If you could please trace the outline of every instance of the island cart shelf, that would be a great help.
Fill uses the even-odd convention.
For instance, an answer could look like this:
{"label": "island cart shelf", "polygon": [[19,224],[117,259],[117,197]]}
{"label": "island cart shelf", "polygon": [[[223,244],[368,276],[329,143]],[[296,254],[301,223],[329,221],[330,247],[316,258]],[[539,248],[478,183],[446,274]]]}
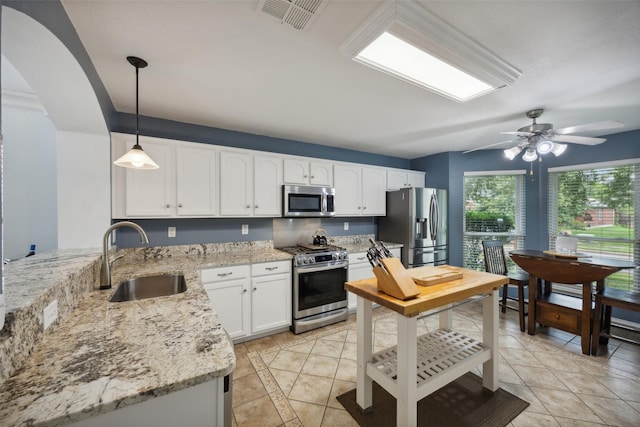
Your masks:
{"label": "island cart shelf", "polygon": [[[366,412],[372,408],[372,381],[375,381],[397,399],[397,426],[417,426],[417,402],[477,366],[483,364],[483,387],[495,392],[498,387],[498,289],[507,282],[507,277],[477,271],[462,269],[464,275],[461,279],[421,288],[420,295],[411,300],[403,301],[378,292],[375,278],[345,283],[346,289],[358,296],[357,309],[357,386],[356,401],[360,409]],[[479,341],[453,330],[450,310],[440,310],[478,295],[487,296],[483,301],[483,342]],[[372,354],[372,305],[375,302],[396,312],[398,345]],[[439,308],[439,329],[417,337],[417,316],[421,313]],[[420,267],[412,270],[420,275]]]}

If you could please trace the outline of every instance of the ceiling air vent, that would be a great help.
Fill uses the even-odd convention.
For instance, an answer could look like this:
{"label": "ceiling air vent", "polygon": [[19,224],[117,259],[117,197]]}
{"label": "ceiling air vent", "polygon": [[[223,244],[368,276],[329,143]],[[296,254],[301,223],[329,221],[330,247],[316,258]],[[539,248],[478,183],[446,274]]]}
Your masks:
{"label": "ceiling air vent", "polygon": [[318,15],[326,5],[327,0],[260,0],[257,10],[270,16],[282,23],[289,25],[299,30],[307,30],[314,21]]}

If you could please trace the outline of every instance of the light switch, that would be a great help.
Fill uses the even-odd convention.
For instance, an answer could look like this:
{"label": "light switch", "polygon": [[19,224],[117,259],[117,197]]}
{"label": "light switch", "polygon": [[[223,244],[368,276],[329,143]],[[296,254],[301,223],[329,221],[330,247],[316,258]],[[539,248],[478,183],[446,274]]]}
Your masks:
{"label": "light switch", "polygon": [[243,224],[242,227],[242,233],[243,235],[247,235],[249,232],[249,228],[248,224]]}
{"label": "light switch", "polygon": [[176,227],[168,227],[168,236],[169,238],[173,238],[176,237]]}

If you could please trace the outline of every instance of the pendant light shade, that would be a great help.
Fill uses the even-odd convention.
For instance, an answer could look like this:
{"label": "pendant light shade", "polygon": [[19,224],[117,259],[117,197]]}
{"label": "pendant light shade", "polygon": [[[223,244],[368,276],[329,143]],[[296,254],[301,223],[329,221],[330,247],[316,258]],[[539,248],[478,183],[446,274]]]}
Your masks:
{"label": "pendant light shade", "polygon": [[128,168],[148,170],[153,169],[158,169],[159,167],[143,150],[139,143],[139,107],[138,84],[138,76],[140,68],[145,68],[148,64],[147,62],[140,58],[132,56],[127,57],[128,62],[136,68],[136,142],[132,149],[124,155],[114,162],[115,165]]}

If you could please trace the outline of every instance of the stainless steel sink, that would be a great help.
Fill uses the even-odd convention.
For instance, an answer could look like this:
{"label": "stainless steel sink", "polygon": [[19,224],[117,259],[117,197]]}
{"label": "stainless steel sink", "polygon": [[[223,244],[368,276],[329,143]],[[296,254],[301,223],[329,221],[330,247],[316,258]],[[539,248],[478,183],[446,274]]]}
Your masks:
{"label": "stainless steel sink", "polygon": [[160,275],[134,278],[123,281],[120,283],[115,292],[110,298],[109,302],[120,302],[174,295],[186,291],[186,283],[183,275],[177,274],[175,275]]}

